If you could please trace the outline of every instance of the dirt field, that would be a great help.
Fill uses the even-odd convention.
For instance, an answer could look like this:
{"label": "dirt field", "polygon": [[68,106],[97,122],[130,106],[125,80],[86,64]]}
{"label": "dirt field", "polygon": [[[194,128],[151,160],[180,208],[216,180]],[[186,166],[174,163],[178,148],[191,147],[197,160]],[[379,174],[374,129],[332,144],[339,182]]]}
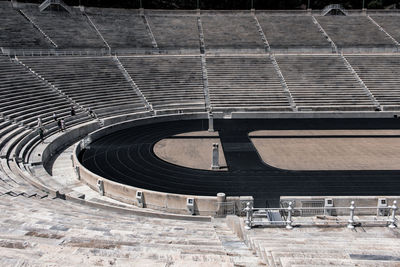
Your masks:
{"label": "dirt field", "polygon": [[212,156],[212,143],[219,143],[219,159],[221,170],[227,170],[226,163],[218,132],[210,132],[204,131],[202,132],[194,132],[177,135],[171,138],[164,139],[155,144],[154,149],[154,153],[160,158],[168,162],[178,165],[191,168],[207,170],[211,170]]}
{"label": "dirt field", "polygon": [[289,131],[258,131],[248,134],[264,162],[272,166],[284,169],[295,170],[400,170],[400,137],[400,131],[396,130],[343,130],[315,131],[311,130],[297,131],[287,130]]}

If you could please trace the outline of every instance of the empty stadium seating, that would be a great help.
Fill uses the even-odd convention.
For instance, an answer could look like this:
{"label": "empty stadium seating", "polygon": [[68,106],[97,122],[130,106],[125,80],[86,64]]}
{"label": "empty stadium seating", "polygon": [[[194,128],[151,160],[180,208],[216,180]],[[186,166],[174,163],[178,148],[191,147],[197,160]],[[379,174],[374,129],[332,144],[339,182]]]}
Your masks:
{"label": "empty stadium seating", "polygon": [[241,110],[245,109],[262,110],[271,110],[280,111],[291,110],[288,101],[284,94],[283,88],[281,84],[278,76],[268,56],[214,56],[207,56],[207,66],[210,98],[211,104],[214,110]]}
{"label": "empty stadium seating", "polygon": [[329,43],[314,23],[311,16],[273,16],[260,13],[262,14],[257,13],[257,18],[265,34],[271,48],[302,47],[312,48],[321,47],[329,48],[330,44]]}
{"label": "empty stadium seating", "polygon": [[158,46],[161,49],[175,49],[186,48],[199,49],[199,35],[197,21],[197,16],[175,16],[169,15],[165,16],[155,15],[149,15],[148,17],[150,25]]}
{"label": "empty stadium seating", "polygon": [[135,112],[144,110],[144,105],[120,70],[112,57],[52,57],[32,58],[26,57],[20,59],[45,79],[80,105],[86,108],[90,108],[94,111],[101,117],[113,114]]}
{"label": "empty stadium seating", "polygon": [[300,228],[289,232],[284,229],[271,228],[263,229],[255,229],[245,232],[245,238],[248,245],[252,247],[268,266],[282,266],[284,267],[293,266],[397,266],[400,255],[396,247],[400,244],[396,232],[386,229],[370,227],[361,231],[350,231],[345,228],[333,228]]}
{"label": "empty stadium seating", "polygon": [[360,77],[377,100],[386,110],[394,109],[399,110],[400,108],[400,90],[399,86],[400,82],[400,57],[392,55],[391,56],[377,55],[364,55],[362,56],[350,55],[346,57],[350,63],[357,72]]}
{"label": "empty stadium seating", "polygon": [[204,34],[206,48],[211,49],[231,48],[242,49],[263,49],[264,47],[261,37],[257,29],[255,19],[250,15],[238,16],[230,15],[203,15],[201,18]]}
{"label": "empty stadium seating", "polygon": [[36,126],[38,116],[41,116],[44,124],[51,121],[52,112],[57,112],[61,116],[68,116],[71,104],[65,97],[61,96],[46,85],[21,65],[2,56],[0,59],[1,68],[0,75],[1,84],[0,82],[1,94],[0,96],[2,104],[0,107],[0,111],[4,117],[30,127]]}
{"label": "empty stadium seating", "polygon": [[400,42],[400,30],[398,26],[400,22],[400,16],[395,16],[385,15],[383,16],[376,15],[372,16],[369,16],[376,22],[387,32],[398,42]]}
{"label": "empty stadium seating", "polygon": [[342,59],[338,56],[296,56],[278,55],[276,59],[295,102],[299,109],[324,110],[372,110],[373,104],[353,75],[346,67]]}
{"label": "empty stadium seating", "polygon": [[152,41],[142,17],[137,13],[117,10],[106,14],[99,14],[95,8],[92,12],[89,8],[87,13],[111,48],[115,49],[122,48],[130,48],[134,49],[141,48],[152,48]]}
{"label": "empty stadium seating", "polygon": [[40,32],[16,10],[11,7],[10,2],[0,1],[0,47],[9,48],[15,48],[36,49],[40,48],[45,49],[51,48],[51,44],[47,42]]}
{"label": "empty stadium seating", "polygon": [[205,103],[202,78],[201,60],[199,56],[138,56],[136,57],[119,57],[120,61],[154,109],[160,110],[165,109],[196,109],[205,110]]}
{"label": "empty stadium seating", "polygon": [[317,16],[315,17],[328,35],[338,47],[396,47],[392,40],[365,16],[356,16]]}
{"label": "empty stadium seating", "polygon": [[106,47],[103,41],[97,34],[94,28],[89,23],[80,11],[75,11],[71,14],[65,11],[60,10],[54,11],[50,10],[48,11],[40,12],[36,5],[29,7],[23,8],[24,13],[45,32],[58,47],[59,48],[67,49],[76,48],[82,49],[89,48],[104,48]]}

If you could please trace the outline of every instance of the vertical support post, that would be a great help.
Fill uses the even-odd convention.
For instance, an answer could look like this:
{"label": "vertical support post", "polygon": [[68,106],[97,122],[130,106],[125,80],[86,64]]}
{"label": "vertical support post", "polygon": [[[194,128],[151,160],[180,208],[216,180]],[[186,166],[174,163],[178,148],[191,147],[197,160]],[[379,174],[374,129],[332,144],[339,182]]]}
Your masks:
{"label": "vertical support post", "polygon": [[98,179],[97,184],[99,190],[99,194],[102,196],[104,196],[105,192],[104,191],[104,184],[103,180],[99,180]]}
{"label": "vertical support post", "polygon": [[209,111],[208,116],[209,122],[209,126],[208,131],[210,132],[214,132],[214,123],[213,119],[214,120],[212,111]]}
{"label": "vertical support post", "polygon": [[347,228],[352,229],[354,229],[354,217],[355,205],[354,201],[351,201],[351,204],[349,208],[350,210],[350,219],[349,217]]}
{"label": "vertical support post", "polygon": [[218,170],[220,168],[219,163],[219,145],[218,143],[214,143],[213,145],[212,156],[212,164],[211,168],[214,170]]}
{"label": "vertical support post", "polygon": [[226,194],[224,193],[218,193],[217,196],[217,215],[223,217],[221,216],[225,216],[226,212]]}
{"label": "vertical support post", "polygon": [[392,214],[391,213],[391,218],[389,220],[390,223],[388,227],[392,229],[396,228],[397,227],[396,224],[396,212],[398,208],[397,205],[397,201],[395,201],[397,200],[393,201],[393,204],[391,208]]}
{"label": "vertical support post", "polygon": [[144,8],[143,7],[142,2],[142,0],[140,0],[140,9]]}
{"label": "vertical support post", "polygon": [[252,226],[251,219],[252,221],[252,208],[250,202],[247,202],[246,204],[246,208],[244,210],[246,213],[245,228],[246,230],[250,230]]}
{"label": "vertical support post", "polygon": [[255,9],[254,8],[254,0],[251,0],[251,10]]}
{"label": "vertical support post", "polygon": [[286,229],[291,229],[293,228],[292,223],[292,219],[293,207],[293,203],[291,202],[288,203],[288,209],[287,207],[288,212],[288,216],[286,222]]}
{"label": "vertical support post", "polygon": [[197,0],[197,9],[199,10],[200,9],[200,5],[199,0]]}

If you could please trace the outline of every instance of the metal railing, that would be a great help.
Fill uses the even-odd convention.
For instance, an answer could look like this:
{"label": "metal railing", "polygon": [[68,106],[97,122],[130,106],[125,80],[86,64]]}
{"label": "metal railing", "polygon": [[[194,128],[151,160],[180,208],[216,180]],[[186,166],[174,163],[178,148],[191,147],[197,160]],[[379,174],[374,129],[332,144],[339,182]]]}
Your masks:
{"label": "metal railing", "polygon": [[331,4],[327,6],[322,10],[321,14],[324,16],[332,10],[340,10],[345,15],[347,15],[347,13],[344,8],[341,4]]}
{"label": "metal railing", "polygon": [[[284,225],[288,229],[293,229],[293,224],[300,225],[317,225],[312,221],[308,221],[294,220],[296,211],[299,215],[305,210],[324,210],[320,215],[326,216],[326,214],[333,210],[343,210],[348,211],[348,219],[343,220],[343,218],[332,216],[335,220],[336,223],[345,223],[349,229],[353,229],[354,227],[363,223],[385,223],[390,228],[396,228],[398,219],[396,217],[396,211],[398,210],[397,201],[393,201],[392,206],[383,207],[379,206],[369,207],[356,207],[355,203],[353,200],[349,207],[317,207],[295,208],[292,202],[289,202],[287,207],[275,208],[256,208],[252,207],[250,202],[247,202],[246,206],[243,211],[246,213],[245,225],[245,229],[250,230],[253,226],[260,225]],[[382,220],[372,219],[355,219],[356,211],[361,211],[363,210],[375,210],[382,212]],[[281,220],[270,220],[268,219],[268,214],[272,212],[279,212],[281,215]],[[261,218],[261,217],[268,220],[256,220]]]}

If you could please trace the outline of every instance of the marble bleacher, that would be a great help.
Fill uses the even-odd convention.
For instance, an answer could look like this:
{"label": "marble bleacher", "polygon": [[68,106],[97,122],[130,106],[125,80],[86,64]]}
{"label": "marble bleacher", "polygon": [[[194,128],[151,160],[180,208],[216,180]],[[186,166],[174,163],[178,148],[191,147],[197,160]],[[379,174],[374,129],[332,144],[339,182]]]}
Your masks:
{"label": "marble bleacher", "polygon": [[201,60],[199,56],[136,56],[118,57],[123,65],[143,94],[155,110],[182,109],[190,109],[205,110],[205,103],[202,76]]}
{"label": "marble bleacher", "polygon": [[40,12],[36,5],[32,5],[22,9],[32,20],[35,23],[52,39],[59,48],[66,49],[106,48],[104,43],[90,24],[86,17],[79,11],[73,10],[74,12],[71,14],[65,11],[60,10],[54,11],[51,10]]}
{"label": "marble bleacher", "polygon": [[48,49],[52,47],[50,43],[47,42],[42,34],[28,21],[16,10],[11,7],[10,2],[0,1],[0,47],[8,48],[27,49]]}
{"label": "marble bleacher", "polygon": [[334,55],[301,55],[295,56],[281,55],[277,55],[276,59],[278,63],[296,105],[299,109],[324,110],[373,110],[373,104],[356,79],[351,72],[345,65],[341,57]]}
{"label": "marble bleacher", "polygon": [[201,18],[205,41],[206,49],[220,49],[224,48],[235,49],[264,49],[264,45],[256,25],[255,19],[250,15],[202,15]]}
{"label": "marble bleacher", "polygon": [[289,103],[286,97],[278,76],[269,57],[265,56],[208,56],[207,59],[208,84],[211,104],[214,110],[240,110],[291,111]]}
{"label": "marble bleacher", "polygon": [[400,57],[396,55],[364,55],[360,56],[356,55],[348,55],[346,57],[365,84],[378,101],[384,108],[384,110],[389,110],[391,109],[400,110],[400,90],[399,86],[400,82]]}
{"label": "marble bleacher", "polygon": [[303,47],[306,48],[330,48],[330,44],[319,30],[317,26],[313,21],[311,16],[302,15],[302,16],[289,15],[285,16],[272,16],[261,13],[257,13],[257,18],[265,34],[271,48]]}
{"label": "marble bleacher", "polygon": [[151,12],[148,16],[149,23],[154,36],[156,40],[157,44],[160,49],[180,49],[184,48],[193,49],[199,49],[200,45],[198,28],[197,21],[197,16],[186,16],[182,15],[178,16],[168,15],[163,16],[159,15],[152,15]]}
{"label": "marble bleacher", "polygon": [[391,16],[389,15],[380,16],[378,15],[371,15],[370,17],[376,22],[387,32],[398,42],[400,42],[400,28],[398,27],[400,23],[400,16],[396,15]]}
{"label": "marble bleacher", "polygon": [[39,58],[25,57],[20,60],[27,65],[49,82],[79,104],[85,108],[90,108],[94,111],[101,117],[118,114],[125,113],[139,112],[144,110],[144,105],[130,84],[124,76],[112,57],[41,57]]}
{"label": "marble bleacher", "polygon": [[114,10],[113,12],[109,12],[105,14],[101,14],[98,9],[88,9],[87,13],[111,48],[116,49],[126,48],[139,49],[152,48],[152,41],[142,17],[136,12],[132,12],[121,10]]}
{"label": "marble bleacher", "polygon": [[365,16],[359,16],[355,15],[353,16],[317,16],[315,17],[328,35],[339,48],[344,47],[396,47],[392,40]]}

